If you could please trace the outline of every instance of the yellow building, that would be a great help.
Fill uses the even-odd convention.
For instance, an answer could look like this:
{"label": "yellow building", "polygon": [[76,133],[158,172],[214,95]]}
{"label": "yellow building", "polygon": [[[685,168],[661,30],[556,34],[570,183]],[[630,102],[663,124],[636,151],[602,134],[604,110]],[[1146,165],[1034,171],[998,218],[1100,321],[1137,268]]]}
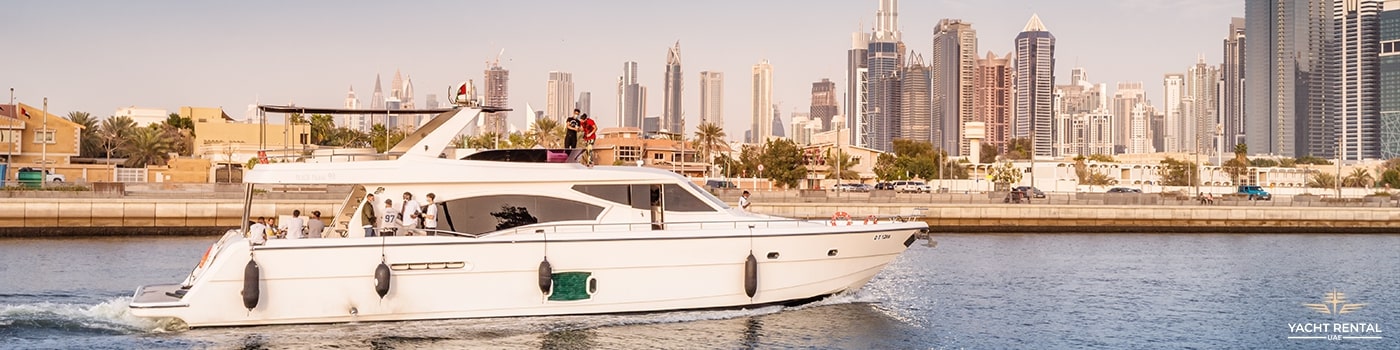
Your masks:
{"label": "yellow building", "polygon": [[81,148],[80,134],[83,127],[64,118],[23,103],[16,105],[0,105],[0,158],[9,162],[12,167],[7,170],[6,179],[16,179],[16,168],[50,166],[69,164],[71,158],[78,156]]}
{"label": "yellow building", "polygon": [[682,142],[669,139],[651,139],[643,138],[641,129],[634,127],[618,127],[616,128],[604,128],[597,132],[599,136],[594,145],[599,164],[608,165],[636,165],[639,160],[644,166],[676,172],[683,175],[695,177],[704,175],[709,163],[695,161],[699,150]]}
{"label": "yellow building", "polygon": [[310,124],[297,124],[289,126],[285,124],[264,124],[257,120],[235,121],[219,108],[189,107],[181,107],[179,114],[192,120],[195,128],[195,139],[194,156],[209,160],[215,164],[244,164],[250,159],[258,157],[258,151],[265,151],[270,158],[293,157],[310,148]]}

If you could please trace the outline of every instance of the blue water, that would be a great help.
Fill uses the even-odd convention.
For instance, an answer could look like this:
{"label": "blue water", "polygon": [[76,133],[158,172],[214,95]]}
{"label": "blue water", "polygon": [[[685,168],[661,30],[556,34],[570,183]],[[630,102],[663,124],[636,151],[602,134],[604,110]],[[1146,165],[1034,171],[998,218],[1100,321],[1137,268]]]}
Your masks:
{"label": "blue water", "polygon": [[[164,323],[130,317],[124,306],[136,285],[180,281],[215,237],[176,238],[0,239],[0,348],[530,348],[563,349],[677,348],[694,349],[779,348],[915,349],[1100,348],[1251,348],[1400,349],[1400,248],[1400,235],[972,234],[935,236],[936,248],[915,244],[864,289],[809,305],[741,310],[653,313],[636,315],[523,318],[227,328],[180,330]],[[1373,323],[1382,331],[1380,340],[1292,340],[1288,323]],[[1351,303],[1367,304],[1357,311],[1341,315],[1322,314],[1304,307],[1303,303],[1319,303],[1330,290],[1344,292]]]}

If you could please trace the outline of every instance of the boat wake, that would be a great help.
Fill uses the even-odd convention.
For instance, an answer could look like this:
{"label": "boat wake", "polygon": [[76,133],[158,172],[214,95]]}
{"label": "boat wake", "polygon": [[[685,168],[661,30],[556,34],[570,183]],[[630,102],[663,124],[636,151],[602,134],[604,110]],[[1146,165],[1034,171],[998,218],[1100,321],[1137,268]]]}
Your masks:
{"label": "boat wake", "polygon": [[129,313],[129,296],[109,300],[93,305],[45,302],[18,304],[0,304],[0,336],[49,335],[111,335],[178,330],[184,327],[173,319],[155,320],[136,317]]}

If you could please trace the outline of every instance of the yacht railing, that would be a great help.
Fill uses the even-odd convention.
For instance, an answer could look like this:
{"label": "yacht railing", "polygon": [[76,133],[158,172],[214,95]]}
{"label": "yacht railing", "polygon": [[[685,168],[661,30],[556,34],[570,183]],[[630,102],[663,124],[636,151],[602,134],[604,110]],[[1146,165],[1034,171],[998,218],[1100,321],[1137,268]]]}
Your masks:
{"label": "yacht railing", "polygon": [[[888,216],[880,217],[871,216],[863,218],[820,220],[783,219],[719,221],[670,222],[656,223],[647,222],[625,223],[550,223],[529,225],[508,229],[473,234],[441,229],[411,229],[406,231],[416,235],[439,236],[448,236],[466,238],[479,238],[487,236],[538,233],[585,233],[663,230],[692,230],[758,228],[764,229],[779,228],[797,228],[805,225],[830,226],[870,225],[895,222],[906,222],[918,219],[912,216]],[[391,234],[396,231],[380,231],[380,235]]]}

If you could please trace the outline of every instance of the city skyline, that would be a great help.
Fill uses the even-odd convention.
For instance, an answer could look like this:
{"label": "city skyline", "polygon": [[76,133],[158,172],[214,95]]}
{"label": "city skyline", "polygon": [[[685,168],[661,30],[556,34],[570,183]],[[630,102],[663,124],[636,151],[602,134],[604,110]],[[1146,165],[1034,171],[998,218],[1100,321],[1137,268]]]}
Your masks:
{"label": "city skyline", "polygon": [[[795,9],[790,3],[638,4],[560,4],[561,11],[540,14],[510,4],[434,4],[430,12],[408,4],[389,12],[376,4],[356,3],[330,8],[293,4],[273,13],[258,10],[266,3],[153,5],[93,3],[76,12],[66,5],[23,3],[13,6],[21,16],[0,26],[20,34],[10,42],[48,55],[15,55],[10,62],[24,68],[7,70],[0,79],[15,87],[20,101],[33,101],[47,95],[56,110],[82,110],[104,117],[120,107],[137,106],[173,109],[183,105],[221,107],[238,118],[250,103],[343,106],[347,85],[369,86],[368,76],[398,69],[415,72],[419,94],[438,92],[455,83],[472,80],[482,89],[484,63],[503,49],[501,68],[515,72],[509,90],[511,107],[522,111],[525,103],[544,106],[548,71],[571,72],[580,91],[614,91],[617,63],[638,61],[639,85],[662,86],[665,62],[658,52],[679,40],[686,41],[689,71],[743,72],[764,57],[784,73],[774,81],[774,102],[782,104],[784,113],[807,110],[811,83],[826,77],[845,87],[845,54],[852,31],[870,31],[875,1],[806,3]],[[1056,24],[1057,56],[1067,64],[1056,65],[1057,77],[1073,66],[1089,67],[1102,82],[1152,81],[1204,52],[1210,62],[1219,61],[1220,24],[1242,14],[1243,2],[1190,1],[1170,4],[1107,1],[1048,6],[1022,1],[994,1],[973,6],[961,1],[901,4],[899,26],[909,51],[929,55],[934,24],[941,18],[960,18],[977,26],[979,52],[1009,53],[1015,34],[1032,12]],[[636,39],[620,43],[609,35],[622,27],[609,18],[634,17],[637,26],[657,29],[634,32]],[[698,124],[698,92],[688,89],[682,95],[687,132]],[[743,125],[749,114],[745,102],[725,104],[725,125]],[[801,23],[741,20],[762,14],[795,11]],[[660,9],[698,14],[675,20],[636,15]],[[325,16],[337,23],[395,23],[396,32],[377,26],[326,27]],[[465,44],[441,34],[452,27],[483,39]],[[615,120],[614,107],[604,103],[593,110],[601,122]],[[420,50],[360,50],[385,41]],[[748,89],[726,89],[724,99],[743,102]],[[60,18],[73,25],[45,26],[43,31],[26,30]],[[1140,44],[1126,39],[1155,34],[1163,40]],[[551,23],[569,23],[511,31],[521,23]],[[709,24],[714,17],[736,19],[718,28]],[[1182,21],[1201,24],[1187,28],[1160,29]],[[661,103],[651,103],[646,115],[660,115]],[[117,86],[121,89],[74,89],[70,86]],[[524,113],[513,113],[511,122],[523,127]],[[1125,44],[1111,47],[1097,44],[1122,38]],[[1104,31],[1114,27],[1141,27],[1136,31]],[[662,103],[659,88],[646,99]],[[141,38],[138,46],[120,38]],[[298,23],[294,25],[249,25],[263,23]],[[196,60],[180,52],[198,52]],[[729,130],[731,140],[743,130]],[[1083,14],[1096,13],[1092,22]]]}

